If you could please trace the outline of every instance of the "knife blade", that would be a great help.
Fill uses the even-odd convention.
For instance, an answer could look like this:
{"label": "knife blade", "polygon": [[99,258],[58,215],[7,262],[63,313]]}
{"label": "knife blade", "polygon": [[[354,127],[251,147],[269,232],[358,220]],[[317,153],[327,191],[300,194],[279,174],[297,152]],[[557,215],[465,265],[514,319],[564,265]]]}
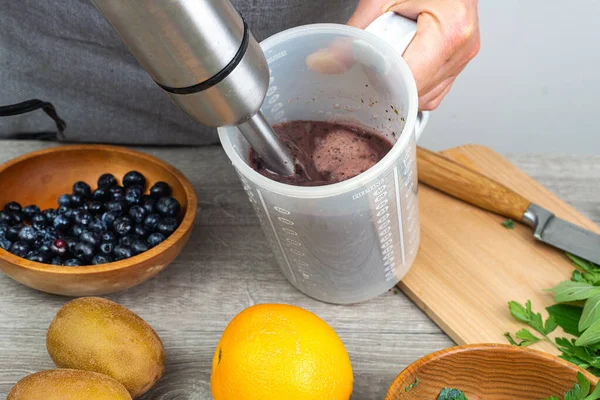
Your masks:
{"label": "knife blade", "polygon": [[417,168],[419,181],[440,191],[483,209],[528,225],[532,228],[534,237],[538,240],[592,262],[600,265],[600,235],[573,224],[557,217],[551,212],[538,205],[531,202],[522,196],[503,185],[463,165],[431,151],[417,147]]}

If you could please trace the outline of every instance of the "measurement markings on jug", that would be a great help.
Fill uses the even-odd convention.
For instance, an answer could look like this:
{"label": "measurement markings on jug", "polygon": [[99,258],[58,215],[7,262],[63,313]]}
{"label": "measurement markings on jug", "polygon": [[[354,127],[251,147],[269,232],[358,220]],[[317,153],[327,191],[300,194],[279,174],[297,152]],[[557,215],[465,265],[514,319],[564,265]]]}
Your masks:
{"label": "measurement markings on jug", "polygon": [[398,223],[398,227],[399,233],[402,263],[404,266],[406,263],[406,252],[405,248],[403,227],[402,216],[402,205],[400,193],[400,184],[399,179],[398,166],[394,167],[395,192]]}
{"label": "measurement markings on jug", "polygon": [[282,254],[286,262],[290,275],[295,282],[297,279],[291,266],[290,262],[284,249],[276,229],[274,224],[269,213],[269,210],[260,191],[256,190],[257,193],[267,218],[270,226],[276,239]]}
{"label": "measurement markings on jug", "polygon": [[366,189],[352,195],[352,199],[355,200],[369,193],[373,190],[378,187],[385,182],[384,181],[382,178],[381,180],[380,180],[372,185]]}
{"label": "measurement markings on jug", "polygon": [[[294,236],[297,238],[295,239],[285,237],[285,242],[282,242],[282,247],[298,257],[304,257],[306,253],[293,247],[302,248],[303,244],[297,239],[298,233],[290,228],[282,227],[282,231],[288,235]],[[278,216],[276,220],[290,227],[296,224],[290,219],[293,218],[292,213],[286,209],[278,206],[274,206],[273,209],[279,213],[288,217],[286,218]],[[306,280],[310,279],[311,275],[304,267],[310,267],[310,264],[298,258],[290,258],[291,262],[295,264],[303,279]]]}

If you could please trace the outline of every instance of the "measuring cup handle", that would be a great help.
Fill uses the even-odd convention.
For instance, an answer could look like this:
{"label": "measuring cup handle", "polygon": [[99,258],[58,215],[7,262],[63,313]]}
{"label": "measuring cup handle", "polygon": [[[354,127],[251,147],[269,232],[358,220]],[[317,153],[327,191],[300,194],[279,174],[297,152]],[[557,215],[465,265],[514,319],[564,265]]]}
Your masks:
{"label": "measuring cup handle", "polygon": [[[412,20],[393,12],[386,12],[370,24],[365,30],[377,36],[389,44],[399,53],[403,55],[405,51],[415,36],[417,24]],[[419,111],[415,128],[415,134],[417,141],[429,120],[429,111]]]}

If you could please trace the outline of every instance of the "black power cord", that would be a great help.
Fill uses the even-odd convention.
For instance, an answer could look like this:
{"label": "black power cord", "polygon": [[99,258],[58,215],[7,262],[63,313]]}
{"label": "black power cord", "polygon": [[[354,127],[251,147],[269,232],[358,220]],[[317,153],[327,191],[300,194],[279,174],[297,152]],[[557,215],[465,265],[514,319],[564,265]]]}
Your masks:
{"label": "black power cord", "polygon": [[[54,106],[50,103],[37,99],[32,99],[16,104],[4,106],[0,106],[0,117],[7,116],[12,116],[26,113],[41,109],[54,121],[58,130],[59,134],[63,133],[67,125],[65,121],[59,117]],[[19,134],[19,138],[25,138],[24,136],[30,136],[26,138],[34,138],[40,139],[43,136],[56,136],[55,134],[47,133],[43,133],[41,134]]]}

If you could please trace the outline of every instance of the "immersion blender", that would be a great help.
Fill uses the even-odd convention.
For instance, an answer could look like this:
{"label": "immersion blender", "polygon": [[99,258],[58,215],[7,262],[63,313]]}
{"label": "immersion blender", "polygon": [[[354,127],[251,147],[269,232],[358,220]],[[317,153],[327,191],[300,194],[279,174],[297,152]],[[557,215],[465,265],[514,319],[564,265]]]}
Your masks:
{"label": "immersion blender", "polygon": [[202,124],[213,127],[236,126],[269,169],[282,175],[292,175],[294,171],[294,160],[272,129],[260,109],[269,85],[269,70],[263,52],[242,17],[229,0],[91,0],[114,28],[136,58],[155,81],[177,105]]}

